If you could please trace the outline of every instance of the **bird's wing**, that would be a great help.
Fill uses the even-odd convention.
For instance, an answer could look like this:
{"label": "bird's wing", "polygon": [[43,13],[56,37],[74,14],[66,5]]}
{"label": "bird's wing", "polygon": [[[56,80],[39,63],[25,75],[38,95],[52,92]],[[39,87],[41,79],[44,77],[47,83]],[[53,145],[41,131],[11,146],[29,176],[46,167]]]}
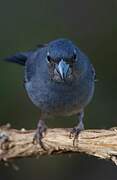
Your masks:
{"label": "bird's wing", "polygon": [[97,81],[96,74],[95,70],[92,64],[91,65],[91,70],[94,81]]}
{"label": "bird's wing", "polygon": [[33,78],[36,72],[36,61],[37,57],[40,53],[40,49],[45,47],[48,45],[46,44],[41,44],[36,46],[38,47],[34,50],[36,51],[33,51],[33,55],[27,60],[25,68],[25,78],[24,82],[27,83],[25,82],[30,82],[32,78],[32,76]]}
{"label": "bird's wing", "polygon": [[25,82],[30,82],[31,78],[35,75],[36,71],[36,64],[34,59],[33,58],[35,57],[30,57],[32,58],[28,59],[27,63],[26,61],[25,72],[25,78],[24,82],[27,83]]}

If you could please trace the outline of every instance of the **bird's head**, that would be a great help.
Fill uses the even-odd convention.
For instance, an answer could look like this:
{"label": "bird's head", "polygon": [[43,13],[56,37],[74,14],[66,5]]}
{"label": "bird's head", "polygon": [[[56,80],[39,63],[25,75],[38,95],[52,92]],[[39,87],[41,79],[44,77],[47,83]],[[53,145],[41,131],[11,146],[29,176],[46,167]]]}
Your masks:
{"label": "bird's head", "polygon": [[75,69],[76,63],[78,59],[78,54],[75,46],[71,41],[64,39],[58,39],[60,40],[56,40],[49,43],[48,45],[46,59],[47,65],[48,67],[51,80],[58,82],[67,82],[71,80],[75,77]]}

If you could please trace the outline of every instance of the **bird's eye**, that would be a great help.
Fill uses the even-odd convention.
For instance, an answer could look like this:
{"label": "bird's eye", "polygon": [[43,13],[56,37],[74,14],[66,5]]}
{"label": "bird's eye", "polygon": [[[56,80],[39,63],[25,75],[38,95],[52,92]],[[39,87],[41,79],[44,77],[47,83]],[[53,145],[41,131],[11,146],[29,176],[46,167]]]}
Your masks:
{"label": "bird's eye", "polygon": [[48,63],[51,63],[51,58],[48,54],[47,56],[47,59]]}
{"label": "bird's eye", "polygon": [[51,65],[53,65],[55,63],[53,57],[52,59],[49,53],[47,55],[47,63]]}
{"label": "bird's eye", "polygon": [[76,50],[74,50],[73,59],[76,60],[77,55],[76,54]]}
{"label": "bird's eye", "polygon": [[73,57],[74,61],[76,58],[76,54],[74,54]]}
{"label": "bird's eye", "polygon": [[76,61],[77,55],[76,56],[76,51],[74,51],[74,53],[70,59],[69,59],[68,63],[72,66]]}
{"label": "bird's eye", "polygon": [[52,59],[48,51],[47,56],[47,61],[48,63],[52,63],[53,60]]}

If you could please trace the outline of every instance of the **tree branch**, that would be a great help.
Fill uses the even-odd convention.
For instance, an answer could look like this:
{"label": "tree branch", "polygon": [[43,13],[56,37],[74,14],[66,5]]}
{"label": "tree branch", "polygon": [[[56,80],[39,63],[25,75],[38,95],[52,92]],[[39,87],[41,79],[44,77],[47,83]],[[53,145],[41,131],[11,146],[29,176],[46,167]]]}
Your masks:
{"label": "tree branch", "polygon": [[39,144],[35,144],[33,143],[33,139],[35,131],[33,130],[27,130],[23,129],[19,130],[14,129],[6,128],[6,126],[1,126],[0,129],[0,162],[3,161],[7,161],[11,159],[21,158],[34,157],[44,155],[54,154],[71,153],[83,153],[94,156],[104,159],[107,159],[112,160],[117,166],[117,128],[112,128],[108,130],[101,129],[99,130],[85,130],[80,133],[78,139],[75,143],[75,146],[73,146],[73,136],[70,140],[70,137],[69,139],[70,129],[48,129],[46,134],[42,141],[43,141],[46,150],[42,149]]}

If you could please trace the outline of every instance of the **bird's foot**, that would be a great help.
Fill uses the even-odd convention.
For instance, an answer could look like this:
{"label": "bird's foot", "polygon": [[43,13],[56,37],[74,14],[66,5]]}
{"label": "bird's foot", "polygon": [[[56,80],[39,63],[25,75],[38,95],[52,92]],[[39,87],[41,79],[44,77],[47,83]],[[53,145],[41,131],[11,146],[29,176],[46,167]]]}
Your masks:
{"label": "bird's foot", "polygon": [[36,132],[33,139],[33,143],[36,144],[40,144],[41,148],[42,147],[45,151],[46,149],[42,141],[42,139],[44,136],[46,132],[47,128],[47,127],[44,121],[43,120],[39,120]]}
{"label": "bird's foot", "polygon": [[1,149],[5,149],[4,150],[8,148],[9,137],[7,133],[3,131],[4,132],[0,132],[0,145]]}
{"label": "bird's foot", "polygon": [[70,138],[74,137],[73,142],[73,146],[75,146],[75,143],[77,139],[78,141],[78,137],[81,131],[85,129],[84,128],[83,124],[81,125],[80,123],[79,125],[74,127],[71,131],[70,134]]}

